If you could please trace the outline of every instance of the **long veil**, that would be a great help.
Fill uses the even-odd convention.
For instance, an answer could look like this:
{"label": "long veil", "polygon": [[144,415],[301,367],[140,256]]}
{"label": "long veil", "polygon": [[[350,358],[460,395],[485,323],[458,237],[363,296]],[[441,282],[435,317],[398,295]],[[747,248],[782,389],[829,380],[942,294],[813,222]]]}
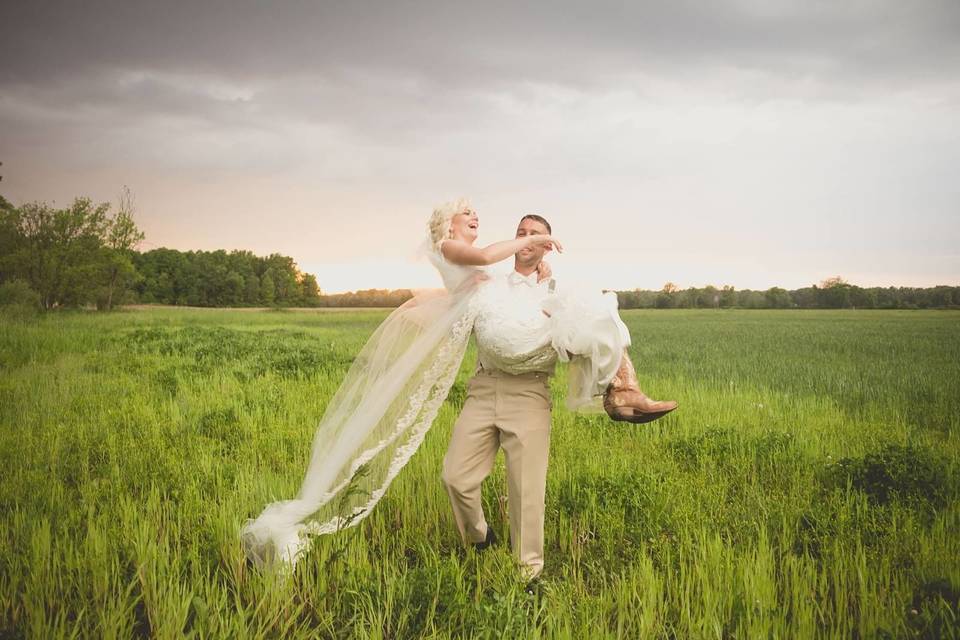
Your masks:
{"label": "long veil", "polygon": [[292,567],[310,546],[310,536],[330,533],[358,524],[380,500],[392,480],[418,449],[458,373],[473,326],[473,307],[471,303],[478,281],[466,277],[454,291],[438,290],[421,293],[390,313],[361,349],[327,408],[315,432],[310,461],[298,497],[269,504],[256,519],[248,520],[241,529],[242,546],[248,558],[260,566],[280,561]]}

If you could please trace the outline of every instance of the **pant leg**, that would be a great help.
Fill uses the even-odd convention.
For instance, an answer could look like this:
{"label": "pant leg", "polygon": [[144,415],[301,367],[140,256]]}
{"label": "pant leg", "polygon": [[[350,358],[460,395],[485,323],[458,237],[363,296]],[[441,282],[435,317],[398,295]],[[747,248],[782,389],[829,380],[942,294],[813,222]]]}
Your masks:
{"label": "pant leg", "polygon": [[468,384],[468,393],[462,410],[454,426],[449,447],[444,459],[442,478],[448,492],[459,532],[465,544],[483,542],[487,533],[487,526],[481,505],[481,485],[492,469],[499,445],[497,429],[494,423],[495,391],[493,378],[482,374],[473,377]]}
{"label": "pant leg", "polygon": [[551,422],[551,405],[549,388],[546,376],[518,376],[510,378],[498,378],[500,385],[496,418],[500,433],[500,443],[505,452],[508,486],[511,543],[514,553],[528,578],[536,577],[542,571],[543,565],[545,493]]}

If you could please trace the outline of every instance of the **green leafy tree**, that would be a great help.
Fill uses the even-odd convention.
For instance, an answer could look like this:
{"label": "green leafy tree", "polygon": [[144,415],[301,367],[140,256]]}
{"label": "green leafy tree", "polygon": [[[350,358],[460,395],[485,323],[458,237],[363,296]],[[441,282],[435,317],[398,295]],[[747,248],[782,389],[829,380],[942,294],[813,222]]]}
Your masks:
{"label": "green leafy tree", "polygon": [[960,297],[956,297],[956,287],[952,287],[941,285],[933,288],[930,292],[930,302],[931,306],[947,308],[960,304]]}
{"label": "green leafy tree", "polygon": [[20,275],[21,270],[17,261],[20,246],[24,241],[20,226],[20,214],[12,204],[0,195],[0,282],[5,282],[13,279]]}
{"label": "green leafy tree", "polygon": [[762,292],[750,290],[741,290],[737,292],[737,304],[738,308],[751,309],[769,308],[766,297]]}
{"label": "green leafy tree", "polygon": [[618,299],[618,305],[620,309],[630,309],[639,308],[639,298],[638,291],[618,291],[616,292]]}
{"label": "green leafy tree", "polygon": [[849,299],[850,303],[853,308],[872,309],[877,307],[877,295],[874,289],[866,289],[853,285],[850,287],[850,295]]}
{"label": "green leafy tree", "polygon": [[244,302],[249,305],[257,305],[260,301],[260,279],[255,274],[251,273],[245,277],[245,285]]}
{"label": "green leafy tree", "polygon": [[243,303],[245,294],[245,281],[242,275],[236,272],[227,272],[225,284],[225,296],[224,303],[231,306],[235,306]]}
{"label": "green leafy tree", "polygon": [[130,189],[124,185],[121,195],[117,213],[107,221],[103,254],[104,284],[103,294],[98,301],[98,307],[109,311],[113,308],[116,298],[126,290],[138,276],[137,271],[132,259],[132,254],[135,248],[146,236],[137,228],[133,218],[134,210],[134,200]]}
{"label": "green leafy tree", "polygon": [[700,290],[694,287],[690,287],[679,294],[679,300],[678,305],[682,308],[696,308],[700,294]]}
{"label": "green leafy tree", "polygon": [[260,278],[260,299],[263,304],[268,305],[273,305],[275,300],[276,290],[273,278],[272,270],[268,269]]}
{"label": "green leafy tree", "polygon": [[320,291],[315,275],[307,273],[302,274],[300,282],[302,303],[308,306],[316,306],[319,301]]}
{"label": "green leafy tree", "polygon": [[702,308],[715,308],[719,307],[720,295],[716,287],[712,285],[708,285],[698,291],[697,302],[697,307]]}
{"label": "green leafy tree", "polygon": [[799,308],[814,308],[817,303],[816,301],[817,289],[814,285],[810,287],[806,287],[789,292],[792,300]]}
{"label": "green leafy tree", "polygon": [[785,289],[778,287],[773,287],[764,292],[764,296],[768,307],[773,308],[789,308],[792,304],[790,295]]}
{"label": "green leafy tree", "polygon": [[817,305],[822,308],[831,308],[835,309],[851,307],[851,286],[840,277],[836,276],[827,279],[821,282],[819,287],[815,287]]}
{"label": "green leafy tree", "polygon": [[656,308],[673,308],[677,306],[677,293],[679,289],[673,282],[666,282],[662,288],[656,299]]}
{"label": "green leafy tree", "polygon": [[725,285],[720,289],[719,306],[723,308],[731,308],[735,306],[737,301],[736,291],[734,287],[730,285]]}
{"label": "green leafy tree", "polygon": [[76,306],[91,300],[100,282],[98,277],[101,272],[103,239],[108,226],[107,212],[109,204],[94,205],[88,198],[77,198],[68,209],[55,209],[44,203],[30,203],[17,208],[14,216],[20,239],[9,260],[13,268],[39,295],[42,309],[49,309],[61,306]]}

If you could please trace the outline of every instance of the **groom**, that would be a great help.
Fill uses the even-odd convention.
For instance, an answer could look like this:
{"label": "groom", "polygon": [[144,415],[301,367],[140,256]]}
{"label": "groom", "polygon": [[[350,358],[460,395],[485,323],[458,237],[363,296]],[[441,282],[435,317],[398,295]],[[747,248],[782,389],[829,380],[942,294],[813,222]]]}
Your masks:
{"label": "groom", "polygon": [[[521,250],[515,257],[514,271],[507,275],[495,276],[478,294],[478,313],[474,327],[478,351],[478,367],[468,386],[468,393],[461,413],[454,426],[448,451],[444,460],[442,478],[450,497],[458,529],[464,542],[482,549],[497,541],[485,519],[481,503],[481,484],[491,471],[498,448],[503,447],[506,460],[511,547],[527,579],[537,578],[543,569],[544,509],[552,407],[549,383],[557,358],[548,333],[548,319],[541,309],[541,304],[554,288],[553,279],[538,282],[538,267],[547,249],[543,246]],[[515,236],[551,233],[550,223],[539,215],[525,215],[520,222]],[[528,354],[520,361],[504,358],[504,349],[497,348],[506,341],[512,346],[511,352]]]}

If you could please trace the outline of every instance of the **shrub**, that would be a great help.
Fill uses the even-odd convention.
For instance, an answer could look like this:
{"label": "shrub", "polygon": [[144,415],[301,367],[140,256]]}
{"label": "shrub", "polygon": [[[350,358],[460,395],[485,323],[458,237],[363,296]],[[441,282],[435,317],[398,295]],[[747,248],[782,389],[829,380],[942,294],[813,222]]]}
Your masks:
{"label": "shrub", "polygon": [[9,317],[22,318],[34,317],[40,311],[40,296],[30,287],[28,283],[20,279],[14,279],[0,285],[0,312]]}
{"label": "shrub", "polygon": [[844,458],[838,461],[830,474],[832,483],[842,486],[849,482],[854,489],[861,491],[875,504],[886,504],[896,499],[928,505],[938,510],[946,505],[954,491],[947,481],[949,476],[945,460],[930,450],[911,445],[905,446],[890,444],[879,451],[870,453],[860,458]]}

